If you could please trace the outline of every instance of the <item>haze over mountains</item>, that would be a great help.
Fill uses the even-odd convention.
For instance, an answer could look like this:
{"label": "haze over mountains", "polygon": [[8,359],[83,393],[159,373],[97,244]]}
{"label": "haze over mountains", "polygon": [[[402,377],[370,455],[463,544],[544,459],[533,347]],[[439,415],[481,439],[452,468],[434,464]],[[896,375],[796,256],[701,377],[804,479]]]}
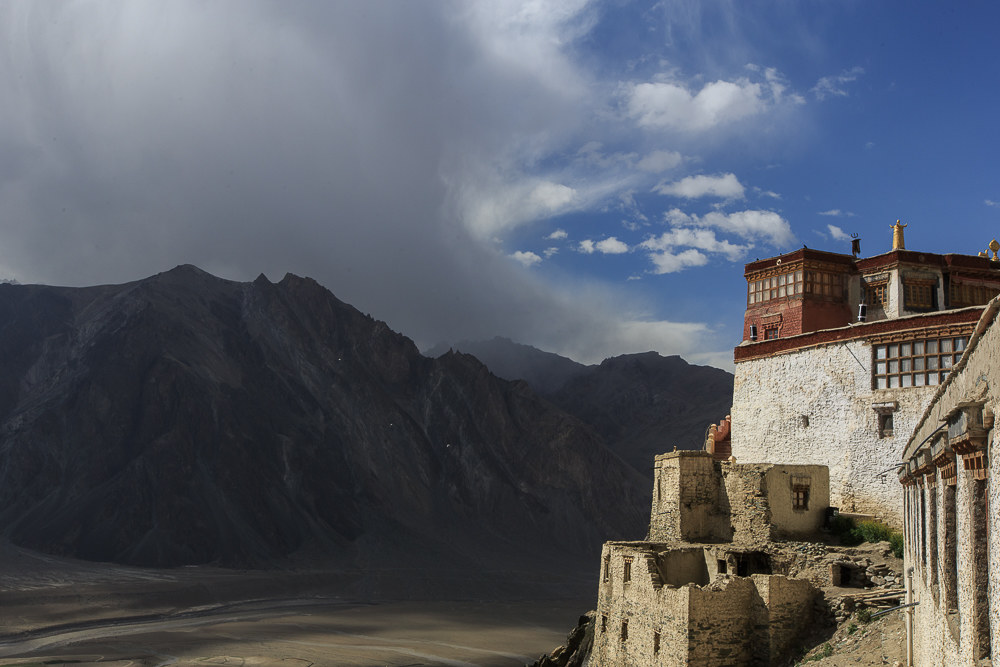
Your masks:
{"label": "haze over mountains", "polygon": [[[77,288],[0,284],[0,499],[0,533],[17,545],[86,559],[159,566],[202,563],[267,566],[294,558],[316,558],[346,567],[420,567],[517,568],[548,558],[591,563],[604,540],[642,537],[648,513],[648,480],[612,450],[654,440],[655,423],[631,423],[639,416],[684,413],[686,404],[671,405],[688,389],[650,393],[649,387],[670,378],[681,382],[694,371],[679,359],[631,355],[590,367],[541,399],[526,383],[501,380],[472,356],[451,351],[436,359],[422,356],[409,339],[341,301],[313,280],[289,275],[276,284],[261,276],[250,284],[222,280],[189,265],[124,285]],[[726,383],[718,370],[711,394]],[[572,413],[589,414],[592,427]]]}

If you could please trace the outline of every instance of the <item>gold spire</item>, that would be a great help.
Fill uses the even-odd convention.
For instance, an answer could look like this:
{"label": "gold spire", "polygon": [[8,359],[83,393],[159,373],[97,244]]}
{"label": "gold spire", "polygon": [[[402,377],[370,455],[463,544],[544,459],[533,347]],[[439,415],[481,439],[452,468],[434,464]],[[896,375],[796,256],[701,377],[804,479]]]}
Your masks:
{"label": "gold spire", "polygon": [[1000,258],[998,258],[998,251],[1000,251],[1000,243],[994,238],[989,244],[988,249],[993,252],[992,261],[1000,261]]}
{"label": "gold spire", "polygon": [[908,225],[899,223],[901,222],[897,218],[896,224],[891,226],[893,230],[893,243],[892,250],[901,250],[905,249],[904,236],[903,229]]}

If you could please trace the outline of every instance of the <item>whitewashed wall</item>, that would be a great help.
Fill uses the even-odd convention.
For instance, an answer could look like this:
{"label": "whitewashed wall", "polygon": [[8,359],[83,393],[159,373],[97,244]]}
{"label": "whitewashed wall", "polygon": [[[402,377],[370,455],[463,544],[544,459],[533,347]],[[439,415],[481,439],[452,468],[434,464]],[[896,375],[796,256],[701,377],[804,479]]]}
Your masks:
{"label": "whitewashed wall", "polygon": [[[736,363],[732,424],[732,451],[738,463],[816,464],[829,466],[831,504],[845,512],[874,514],[897,528],[902,527],[902,491],[895,470],[907,441],[936,387],[871,390],[871,346],[862,340],[854,340]],[[879,438],[878,417],[872,404],[896,400],[900,406],[893,416],[894,436],[889,438]],[[808,426],[803,425],[802,416],[808,417]]]}

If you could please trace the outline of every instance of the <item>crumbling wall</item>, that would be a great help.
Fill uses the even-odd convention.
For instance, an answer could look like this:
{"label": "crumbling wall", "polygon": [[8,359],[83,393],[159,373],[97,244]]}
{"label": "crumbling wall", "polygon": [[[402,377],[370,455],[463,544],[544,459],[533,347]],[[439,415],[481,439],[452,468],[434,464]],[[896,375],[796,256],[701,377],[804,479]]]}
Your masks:
{"label": "crumbling wall", "polygon": [[776,664],[796,648],[798,640],[812,623],[815,599],[818,592],[807,579],[790,579],[784,576],[755,574],[752,579],[761,603],[756,606],[755,623],[754,655],[756,664]]}
{"label": "crumbling wall", "polygon": [[738,577],[720,580],[717,585],[701,588],[691,587],[690,594],[687,656],[689,665],[749,665],[752,654],[752,633],[754,625],[752,610],[752,600],[756,593],[752,579]]}

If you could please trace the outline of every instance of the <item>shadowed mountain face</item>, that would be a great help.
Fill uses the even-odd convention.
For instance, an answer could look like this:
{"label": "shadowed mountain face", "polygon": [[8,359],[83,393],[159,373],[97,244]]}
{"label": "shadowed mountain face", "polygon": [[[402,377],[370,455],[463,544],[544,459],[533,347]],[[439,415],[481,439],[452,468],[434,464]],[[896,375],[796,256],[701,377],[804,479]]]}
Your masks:
{"label": "shadowed mountain face", "polygon": [[[717,368],[691,365],[678,356],[663,357],[654,352],[624,355],[607,359],[599,365],[586,366],[561,356],[498,337],[487,341],[457,343],[452,347],[474,355],[499,376],[509,380],[522,379],[553,403],[593,427],[613,451],[650,478],[653,456],[675,449],[700,449],[703,445],[708,426],[727,416],[732,405],[733,375]],[[446,351],[449,346],[439,345],[426,353],[432,356]]]}
{"label": "shadowed mountain face", "polygon": [[435,360],[420,356],[411,341],[339,300],[314,281],[289,275],[274,285],[262,276],[250,284],[227,281],[186,266],[127,285],[79,288],[0,284],[0,532],[18,545],[87,559],[160,566],[207,562],[261,565],[292,554],[315,553],[339,565],[420,567],[424,563],[493,567],[570,554],[592,561],[602,540],[643,536],[649,484],[607,449],[593,429],[535,396],[527,385],[499,380],[472,356],[452,353]]}

